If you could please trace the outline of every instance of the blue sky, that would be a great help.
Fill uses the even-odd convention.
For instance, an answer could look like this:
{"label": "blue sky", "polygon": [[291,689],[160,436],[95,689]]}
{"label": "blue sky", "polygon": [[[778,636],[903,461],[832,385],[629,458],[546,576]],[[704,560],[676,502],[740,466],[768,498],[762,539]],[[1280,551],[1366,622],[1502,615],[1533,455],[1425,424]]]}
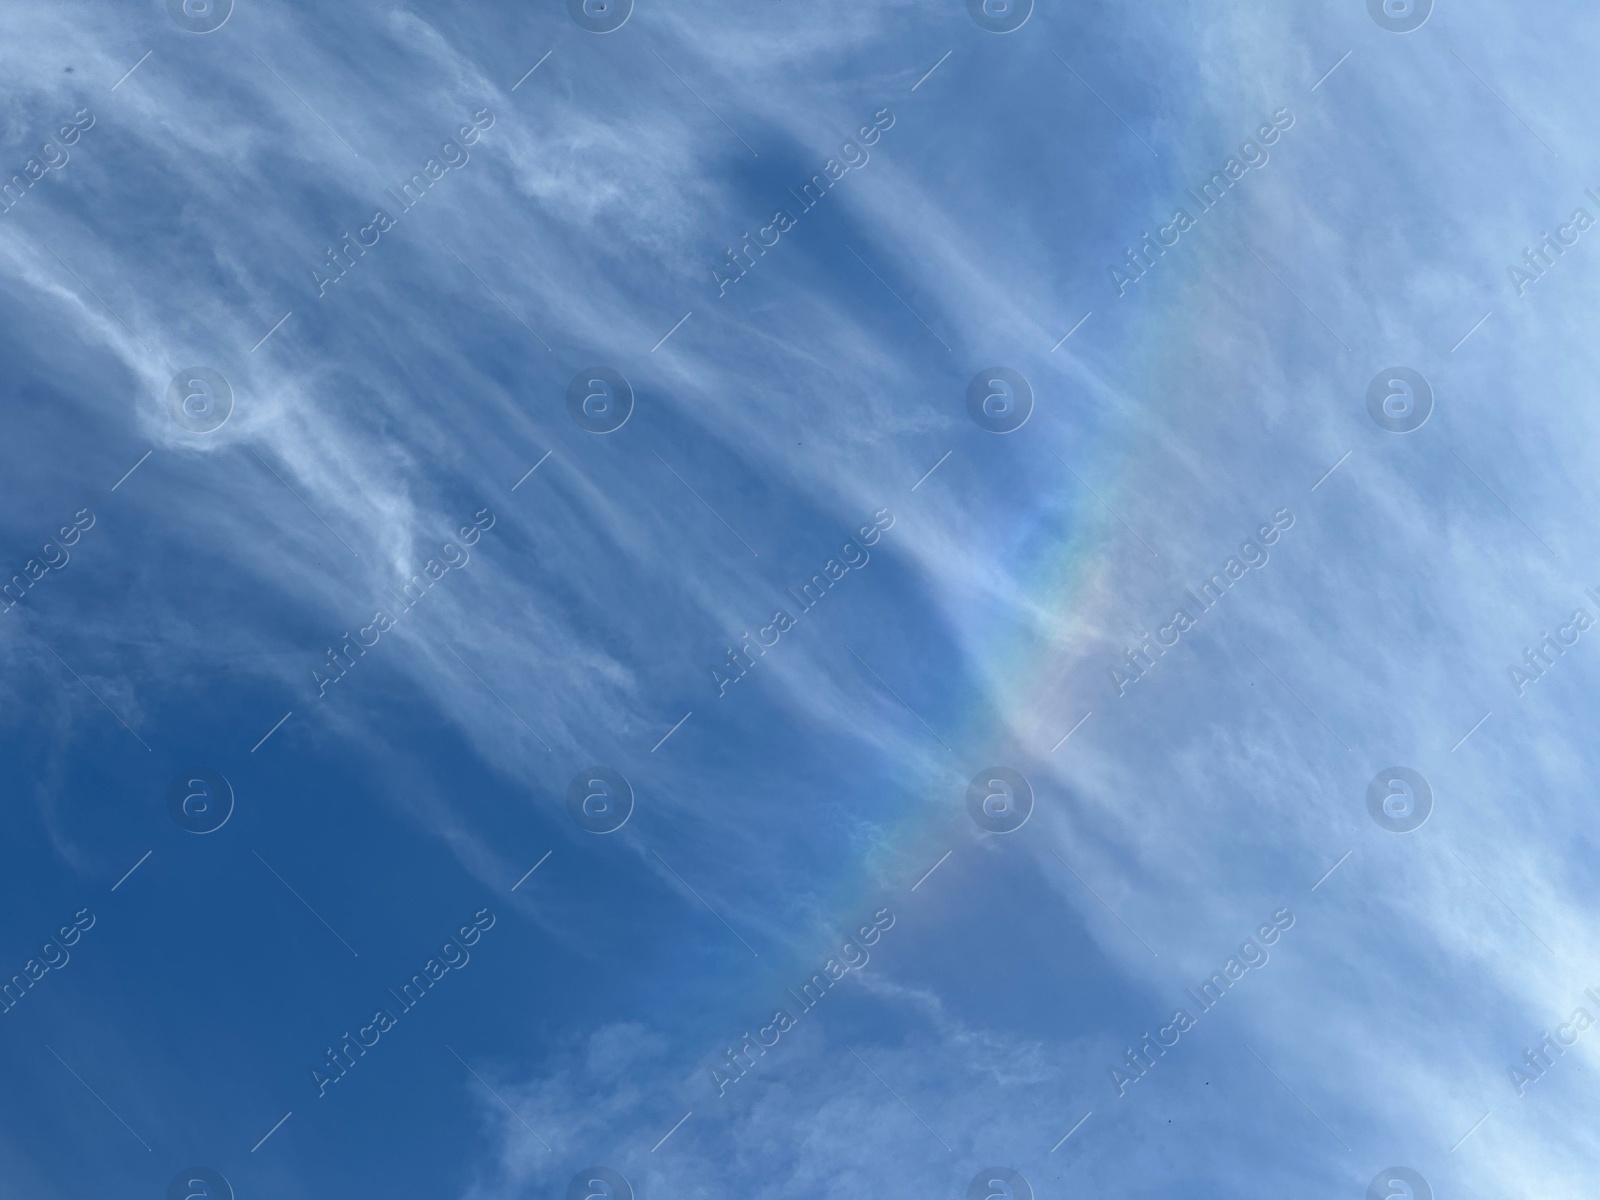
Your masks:
{"label": "blue sky", "polygon": [[[8,805],[0,874],[0,1194],[803,1197],[864,1194],[1059,1196],[1580,1195],[1600,1161],[1592,1093],[1600,1020],[1590,785],[1600,627],[1593,326],[1600,172],[1587,132],[1600,34],[1584,10],[1438,1],[1414,30],[1403,6],[1037,5],[1018,29],[993,33],[959,2],[637,5],[613,32],[593,33],[563,5],[87,3],[0,15],[4,408],[0,644]],[[999,366],[1029,381],[1029,419],[1003,435],[972,419],[966,397]],[[968,810],[1000,767],[1028,781],[1027,822],[996,834]],[[628,381],[628,420],[601,434],[568,412],[599,367]],[[628,781],[627,822],[602,834],[569,814],[569,792],[606,826],[592,767]],[[1407,426],[1397,367],[1427,381],[1426,421],[1401,433],[1373,419],[1369,389]],[[1375,820],[1400,766],[1427,780],[1420,826],[1400,799]],[[794,593],[818,574],[833,585],[809,608]],[[819,174],[833,185],[808,207],[793,193]]]}

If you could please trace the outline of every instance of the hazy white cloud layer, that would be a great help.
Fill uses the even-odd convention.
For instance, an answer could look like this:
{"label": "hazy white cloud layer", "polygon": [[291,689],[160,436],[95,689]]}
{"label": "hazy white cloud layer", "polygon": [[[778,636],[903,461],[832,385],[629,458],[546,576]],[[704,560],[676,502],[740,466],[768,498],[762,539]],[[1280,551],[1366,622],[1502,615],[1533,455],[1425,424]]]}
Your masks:
{"label": "hazy white cloud layer", "polygon": [[761,1196],[1587,1196],[1596,1178],[1600,997],[1592,795],[1600,621],[1595,319],[1600,310],[1600,160],[1589,143],[1600,29],[1583,6],[1355,2],[1302,8],[938,3],[264,4],[251,0],[94,2],[0,13],[0,350],[5,357],[0,653],[8,814],[0,868],[1,1193],[23,1195]]}

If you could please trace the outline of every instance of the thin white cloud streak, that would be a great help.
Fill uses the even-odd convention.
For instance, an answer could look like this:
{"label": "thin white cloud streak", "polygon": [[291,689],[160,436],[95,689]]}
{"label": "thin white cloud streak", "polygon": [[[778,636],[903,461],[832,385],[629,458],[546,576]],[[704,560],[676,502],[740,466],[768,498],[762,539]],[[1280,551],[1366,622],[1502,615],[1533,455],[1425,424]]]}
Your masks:
{"label": "thin white cloud streak", "polygon": [[[1388,540],[1383,558],[1396,571],[1363,595],[1359,570],[1348,558],[1320,571],[1307,564],[1309,545],[1290,540],[1276,554],[1257,598],[1239,592],[1239,602],[1204,627],[1231,650],[1240,640],[1254,644],[1317,698],[1337,697],[1329,716],[1363,751],[1360,768],[1342,769],[1319,814],[1290,819],[1270,809],[1272,859],[1314,867],[1341,852],[1328,844],[1340,825],[1331,813],[1352,814],[1355,828],[1371,840],[1359,792],[1372,771],[1409,747],[1448,745],[1464,726],[1455,714],[1461,674],[1455,665],[1402,658],[1376,668],[1369,657],[1345,663],[1333,648],[1353,645],[1388,625],[1396,608],[1440,644],[1471,648],[1494,683],[1504,647],[1536,631],[1568,602],[1502,515],[1486,505],[1480,514],[1459,505],[1443,506],[1424,486],[1449,460],[1426,460],[1423,469],[1402,460],[1377,457],[1363,475],[1356,462],[1346,469],[1359,490],[1356,513],[1345,517],[1345,533],[1367,530]],[[734,202],[703,181],[716,177],[700,126],[706,118],[686,102],[682,109],[638,115],[626,142],[595,112],[592,98],[547,63],[554,98],[530,114],[495,99],[501,145],[478,149],[456,196],[440,197],[445,214],[421,212],[383,250],[431,266],[430,279],[453,279],[461,304],[482,304],[485,324],[505,320],[433,242],[459,211],[506,232],[499,273],[538,282],[505,293],[534,326],[580,343],[648,345],[674,314],[657,312],[629,297],[636,279],[657,266],[704,272],[694,255],[678,249],[696,214]],[[257,503],[231,510],[212,505],[186,518],[184,532],[312,615],[328,621],[330,634],[363,617],[380,586],[421,557],[421,533],[434,520],[460,520],[445,498],[445,482],[421,479],[426,447],[437,443],[445,425],[408,397],[381,397],[404,371],[379,373],[372,382],[366,413],[339,409],[328,401],[350,384],[352,372],[333,363],[313,369],[272,365],[290,356],[252,364],[235,383],[248,401],[225,432],[207,445],[216,452],[250,443],[279,463],[310,503],[363,551],[363,563],[350,574],[323,568],[314,561],[342,554],[288,497],[280,497],[274,525],[263,529]],[[1166,925],[1174,942],[1191,948],[1185,967],[1207,964],[1219,934],[1269,893],[1266,871],[1249,871],[1247,880],[1232,879],[1239,829],[1263,824],[1255,795],[1298,796],[1328,775],[1338,753],[1303,714],[1279,712],[1262,679],[1251,712],[1263,727],[1257,733],[1184,733],[1174,712],[1211,686],[1196,665],[1169,660],[1147,682],[1169,692],[1167,744],[1154,754],[1124,727],[1104,751],[1073,741],[1078,765],[1061,769],[1074,792],[1087,798],[1082,819],[1143,869],[1133,871],[1107,898],[1122,905],[1154,893],[1145,885],[1160,880],[1165,896],[1181,896],[1195,912]],[[891,448],[885,435],[841,436],[839,454],[821,465],[796,462],[778,447],[786,445],[791,426],[773,423],[773,412],[799,412],[799,401],[824,397],[814,421],[825,428],[916,428],[887,403],[862,422],[855,400],[828,402],[829,392],[893,395],[915,376],[867,338],[851,332],[849,317],[805,296],[802,287],[779,285],[800,306],[809,345],[804,351],[771,346],[772,367],[802,362],[814,371],[831,360],[841,364],[819,389],[815,373],[774,391],[772,408],[758,415],[724,399],[697,419],[754,461],[848,520],[865,504],[884,503],[882,480],[912,478],[926,465],[921,445]],[[564,732],[572,744],[599,719],[640,731],[661,716],[639,681],[603,656],[578,657],[553,648],[576,642],[575,630],[529,597],[530,576],[499,558],[491,535],[464,579],[466,587],[442,593],[433,620],[441,627],[479,631],[463,648],[483,652],[508,643],[536,686],[488,677],[534,728]],[[840,208],[858,214],[894,249],[896,266],[912,275],[917,293],[937,298],[923,315],[973,353],[995,331],[1048,346],[1056,334],[1049,280],[1027,277],[999,287],[983,267],[995,248],[912,187],[913,172],[899,168],[886,145],[853,193],[839,193]],[[1571,991],[1570,977],[1522,960],[1523,935],[1438,854],[1407,876],[1404,890],[1384,891],[1384,879],[1363,877],[1416,922],[1387,955],[1363,945],[1356,924],[1329,934],[1321,953],[1353,971],[1400,979],[1401,964],[1425,952],[1439,957],[1435,971],[1476,972],[1489,982],[1498,1023],[1514,1011],[1558,1011]],[[1587,709],[1556,710],[1554,700],[1536,695],[1524,708],[1544,704],[1548,730],[1539,744],[1548,760],[1565,771],[1505,749],[1490,759],[1503,786],[1533,778],[1546,808],[1500,816],[1488,802],[1475,806],[1460,849],[1470,862],[1498,861],[1500,880],[1519,884],[1515,904],[1536,928],[1566,931],[1575,946],[1593,933],[1582,899],[1583,879],[1566,880],[1540,868],[1580,817],[1574,772],[1560,758],[1581,747]],[[1409,1054],[1404,1034],[1376,1037],[1361,1018],[1365,1008],[1324,994],[1301,1010],[1322,1012],[1331,1029],[1345,1034],[1319,1053],[1297,1041],[1288,1023],[1266,1025],[1278,1047],[1307,1055],[1306,1065],[1342,1108],[1382,1115],[1431,1138],[1453,1140],[1455,1112],[1422,1097],[1478,1094],[1490,1057],[1464,1062]],[[1252,451],[1242,443],[1220,472],[1199,448],[1185,441],[1196,422],[1179,420],[1134,474],[1134,482],[1110,496],[1140,529],[1163,529],[1164,542],[1191,549],[1174,570],[1210,563],[1236,537],[1231,514],[1290,501],[1272,490],[1287,475],[1252,466]],[[1434,259],[1420,264],[1391,295],[1367,283],[1344,285],[1330,267],[1346,249],[1352,198],[1320,217],[1314,205],[1295,203],[1271,177],[1274,212],[1292,211],[1304,250],[1290,250],[1300,273],[1318,279],[1330,301],[1323,313],[1363,349],[1362,364],[1379,367],[1392,358],[1427,352],[1423,344],[1388,349],[1377,331],[1408,322],[1419,309],[1435,309],[1441,334],[1451,324],[1454,297],[1478,282]],[[180,110],[194,96],[192,85],[152,70],[154,59],[120,92],[138,96],[130,117],[104,116],[106,135],[139,119],[153,131],[144,139],[149,158],[202,203],[196,206],[224,215],[235,193],[271,194],[273,138],[217,135],[212,126],[177,129],[162,114]],[[932,594],[948,597],[944,608],[974,660],[992,662],[985,631],[963,620],[979,597],[1024,608],[1043,626],[1054,614],[1032,595],[1033,583],[984,545],[981,516],[960,511],[956,500],[920,500],[919,520],[906,524],[927,531],[894,552],[913,557]],[[199,313],[175,303],[172,328],[123,290],[106,297],[163,356],[187,361],[208,346],[248,347],[283,309],[274,303],[293,285],[304,286],[307,265],[298,258],[257,277],[246,240],[220,217],[194,219],[209,234],[225,275],[249,298],[237,311]],[[1583,464],[1593,456],[1594,420],[1571,406],[1528,402],[1518,410],[1526,418],[1561,417],[1564,432],[1554,443],[1491,436],[1475,443],[1493,448],[1503,472],[1521,489],[1515,500],[1537,529],[1542,519],[1591,508]],[[486,398],[477,430],[512,429],[529,445],[564,419],[553,402],[538,421],[463,355],[415,321],[387,329],[355,310],[344,283],[321,306],[349,323],[352,340],[379,347],[399,361],[424,355],[451,365],[464,389]],[[1261,291],[1241,280],[1224,285],[1227,299],[1244,307],[1239,342],[1205,363],[1192,393],[1224,394],[1229,389],[1226,366],[1251,343],[1263,364],[1263,382],[1235,411],[1262,418],[1258,427],[1280,431],[1300,411],[1265,393],[1286,390],[1309,372],[1289,355],[1273,352],[1282,343],[1277,311],[1284,299],[1269,278]],[[24,284],[104,347],[141,384],[143,432],[176,452],[176,442],[160,410],[164,372],[89,298],[48,270],[49,261],[11,250],[11,261],[29,264]],[[645,500],[670,493],[667,487],[618,493],[578,471],[562,484],[567,512],[579,512],[605,535],[590,553],[572,552],[574,570],[615,552],[632,561],[659,566],[661,521]],[[446,131],[467,96],[487,86],[438,34],[406,21],[398,34],[423,34],[420,56],[453,81],[418,96],[390,125],[373,117],[341,132],[397,169],[412,163],[417,150],[397,138],[384,138],[382,128],[430,127],[435,118]],[[1134,612],[1124,620],[1099,610],[1072,615],[1074,630],[1096,640],[1059,663],[1065,691],[1104,687],[1103,659],[1147,616],[1158,617],[1169,593],[1143,566],[1110,568],[1091,601],[1134,596]],[[1504,378],[1546,378],[1569,386],[1580,376],[1572,338],[1593,304],[1573,270],[1573,282],[1551,277],[1575,297],[1565,315],[1543,296],[1543,329],[1517,310],[1508,320],[1528,349],[1502,350],[1495,362]],[[690,529],[685,553],[716,566],[684,591],[680,611],[731,633],[764,612],[766,591],[738,579],[722,562],[725,547],[720,529]],[[335,209],[362,218],[371,200],[374,177],[340,161],[349,158],[269,76],[252,93],[283,128],[294,128],[341,195]],[[772,676],[813,717],[839,729],[859,723],[860,693],[805,655],[772,659]],[[722,350],[748,336],[732,316],[705,344],[676,345],[659,378],[686,390],[714,378],[724,395],[748,394],[750,386],[771,376],[761,366],[740,374],[725,368]],[[1340,416],[1307,417],[1304,460],[1313,461],[1313,448],[1334,447],[1359,434],[1375,456],[1373,432],[1359,412],[1365,366],[1340,387],[1310,381],[1306,409]],[[442,682],[432,656],[395,656],[465,731],[497,728],[494,702],[470,678]],[[1479,1131],[1482,1146],[1497,1147],[1496,1164],[1474,1162],[1506,1188],[1523,1182],[1516,1175],[1540,1160],[1539,1139],[1574,1160],[1560,1134],[1529,1130],[1520,1149],[1495,1142],[1498,1126]],[[282,250],[317,247],[339,228],[312,227],[262,204],[250,237]],[[304,665],[279,665],[272,646],[244,631],[203,654],[236,656],[287,686],[304,687]],[[140,260],[75,224],[69,214],[57,249],[76,265],[133,264]],[[181,653],[186,668],[203,656],[184,649],[185,621],[158,603],[134,611],[149,624],[154,653]],[[308,79],[330,78],[342,65],[286,24],[273,29],[273,46],[306,66]],[[1506,247],[1464,215],[1458,222],[1460,237],[1452,252],[1482,262],[1499,263]],[[780,92],[766,110],[752,102],[743,109],[755,126],[813,138],[822,121],[793,119],[786,128]],[[1504,594],[1504,567],[1479,565],[1484,545],[1490,545],[1539,583],[1515,605]],[[496,199],[492,182],[503,169],[540,206],[538,223]],[[201,462],[180,468],[179,491],[160,497],[162,512],[208,492]],[[1313,591],[1318,581],[1342,584],[1342,611],[1331,602],[1297,613],[1287,590]],[[1317,514],[1349,513],[1345,492],[1319,493],[1296,535],[1312,534]],[[1520,208],[1532,232],[1553,219],[1536,215],[1555,199],[1565,210],[1561,187],[1530,196]],[[1364,261],[1399,255],[1407,247],[1403,233],[1372,232]],[[1456,413],[1493,417],[1483,401],[1441,407],[1431,431],[1456,431]],[[1473,794],[1469,768],[1448,768],[1440,777],[1441,806],[1446,798]],[[611,254],[571,249],[598,225],[611,221],[617,249]],[[1415,178],[1445,168],[1417,148],[1426,143],[1397,136],[1387,145],[1405,145]],[[914,738],[874,730],[862,736],[881,751],[908,759]],[[1319,135],[1326,153],[1348,152],[1360,134],[1354,116],[1344,142],[1330,118]],[[1476,1030],[1470,1013],[1442,1021],[1437,1044],[1469,1039]],[[499,734],[480,736],[479,749],[511,770],[519,761]],[[1261,67],[1262,38],[1238,38],[1232,53],[1218,56]],[[1097,886],[1110,885],[1126,867],[1100,860],[1080,866]],[[1183,516],[1199,480],[1224,478],[1201,511]],[[502,866],[483,846],[461,852],[486,877]],[[1506,153],[1521,130],[1485,126],[1483,136]],[[92,141],[79,150],[70,169],[96,179]],[[1198,258],[1231,260],[1218,236],[1193,248]],[[1339,80],[1348,89],[1375,80],[1352,60]],[[1173,302],[1197,303],[1175,274],[1151,285],[1169,286]],[[1569,359],[1567,376],[1546,376],[1539,364],[1558,352]],[[469,470],[473,455],[463,448],[450,483],[485,469]],[[1288,180],[1296,169],[1299,147],[1284,147],[1280,167]],[[1341,1066],[1354,1055],[1371,1054],[1372,1072],[1352,1072]],[[395,432],[382,450],[374,447],[371,431],[390,421]],[[159,525],[156,501],[136,501],[148,527]],[[1088,383],[1077,366],[1054,383],[1063,388]],[[1450,605],[1435,600],[1439,579],[1455,580]],[[1552,1188],[1576,1183],[1547,1166],[1544,1183]],[[1426,833],[1456,833],[1442,810]],[[1377,1068],[1400,1061],[1408,1068],[1400,1083]],[[1111,799],[1133,793],[1142,799],[1137,814]],[[1388,1109],[1369,1081],[1390,1080]],[[1177,461],[1186,468],[1162,487],[1162,470]],[[1396,718],[1393,696],[1407,696],[1409,714]],[[1303,118],[1311,144],[1317,113],[1308,106]],[[348,283],[352,291],[366,284],[364,262]],[[96,50],[96,62],[124,61],[110,49]],[[975,313],[993,314],[985,330],[972,328]],[[263,477],[257,495],[271,494],[279,485]],[[30,230],[56,229],[36,213]],[[223,183],[223,164],[245,183]],[[1274,67],[1286,88],[1299,76]],[[376,112],[367,103],[344,106],[344,111]],[[428,817],[450,830],[448,811]],[[1495,920],[1496,938],[1488,939],[1481,926]],[[1219,131],[1216,144],[1229,145],[1232,131]],[[814,58],[826,50],[827,38],[809,51]],[[992,692],[1001,691],[997,671],[990,674]],[[1586,1161],[1593,1161],[1593,1146],[1581,1145]],[[1241,802],[1239,788],[1248,785],[1252,798]],[[1460,84],[1460,96],[1470,94],[1472,81]],[[1146,416],[1160,405],[1149,403],[1138,411]],[[1427,481],[1413,477],[1419,469],[1431,472]],[[1233,469],[1251,463],[1254,476]]]}

